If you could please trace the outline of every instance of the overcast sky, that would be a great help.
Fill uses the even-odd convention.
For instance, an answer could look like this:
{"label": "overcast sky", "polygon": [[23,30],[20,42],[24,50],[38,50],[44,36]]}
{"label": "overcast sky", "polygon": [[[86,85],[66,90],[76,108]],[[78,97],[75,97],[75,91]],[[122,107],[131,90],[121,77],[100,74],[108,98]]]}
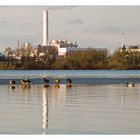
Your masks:
{"label": "overcast sky", "polygon": [[125,45],[135,45],[140,44],[140,6],[48,6],[1,6],[0,9],[0,51],[4,50],[4,48],[9,47],[13,48],[17,47],[17,40],[19,40],[21,44],[26,41],[31,42],[35,45],[42,44],[42,15],[44,9],[48,9],[49,15],[49,40],[56,39],[64,39],[72,41],[77,43],[80,47],[107,48],[112,51],[121,46],[121,35],[123,31],[125,34]]}

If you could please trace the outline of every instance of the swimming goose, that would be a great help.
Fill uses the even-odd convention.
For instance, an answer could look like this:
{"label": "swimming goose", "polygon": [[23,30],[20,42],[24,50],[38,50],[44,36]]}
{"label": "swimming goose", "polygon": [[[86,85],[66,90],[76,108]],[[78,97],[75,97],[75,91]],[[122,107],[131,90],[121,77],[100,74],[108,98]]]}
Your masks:
{"label": "swimming goose", "polygon": [[60,87],[60,85],[59,85],[61,81],[59,80],[61,79],[56,79],[55,82],[55,87]]}
{"label": "swimming goose", "polygon": [[134,87],[134,83],[126,83],[126,87]]}
{"label": "swimming goose", "polygon": [[43,80],[44,80],[44,87],[49,87],[49,81],[45,76]]}
{"label": "swimming goose", "polygon": [[30,87],[30,84],[32,82],[28,79],[24,79],[22,80],[21,81],[21,85],[25,86],[26,87]]}
{"label": "swimming goose", "polygon": [[72,85],[72,80],[68,78],[66,84],[67,87],[71,87]]}
{"label": "swimming goose", "polygon": [[16,88],[15,87],[16,81],[14,80],[10,80],[9,83],[10,84],[12,89]]}

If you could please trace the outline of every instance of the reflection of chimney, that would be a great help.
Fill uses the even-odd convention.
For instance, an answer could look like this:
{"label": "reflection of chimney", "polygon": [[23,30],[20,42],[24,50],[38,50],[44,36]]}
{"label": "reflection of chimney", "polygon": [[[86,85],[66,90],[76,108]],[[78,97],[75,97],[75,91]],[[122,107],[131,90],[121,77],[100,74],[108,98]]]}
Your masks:
{"label": "reflection of chimney", "polygon": [[124,108],[124,94],[122,92],[121,99],[121,111],[123,114]]}
{"label": "reflection of chimney", "polygon": [[47,46],[48,44],[48,11],[45,9],[43,12],[43,46]]}
{"label": "reflection of chimney", "polygon": [[42,103],[43,110],[42,115],[43,119],[42,117],[43,124],[43,127],[44,129],[48,127],[48,98],[47,89],[43,89],[42,100],[43,98],[43,105]]}

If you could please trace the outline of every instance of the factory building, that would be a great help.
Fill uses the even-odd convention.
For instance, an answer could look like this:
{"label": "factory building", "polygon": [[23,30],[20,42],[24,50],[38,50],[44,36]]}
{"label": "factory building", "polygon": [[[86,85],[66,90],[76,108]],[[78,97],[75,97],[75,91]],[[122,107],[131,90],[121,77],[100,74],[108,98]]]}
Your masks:
{"label": "factory building", "polygon": [[[38,47],[39,52],[39,56],[45,56],[45,54],[52,46],[52,48],[54,47],[57,52],[57,56],[60,57],[67,56],[65,55],[70,54],[76,52],[80,52],[87,51],[88,48],[79,48],[76,42],[72,42],[67,40],[53,40],[49,42],[49,38],[48,25],[48,11],[46,8],[43,12],[43,45]],[[102,51],[104,50],[99,48],[95,50],[100,51],[102,50]]]}
{"label": "factory building", "polygon": [[78,46],[76,42],[74,43],[71,42],[66,40],[51,40],[53,41],[49,42],[49,46],[54,46],[58,51],[58,56],[66,56],[66,55],[69,51],[74,50],[77,48],[78,48]]}
{"label": "factory building", "polygon": [[[58,56],[65,56],[68,52],[77,48],[78,46],[75,41],[75,43],[65,40],[53,40],[49,42],[48,40],[49,40],[48,25],[48,11],[46,8],[43,12],[43,45],[41,46],[48,46],[52,47],[51,46],[55,47],[58,52]],[[43,51],[42,54],[43,55],[44,55]]]}
{"label": "factory building", "polygon": [[137,46],[130,46],[126,48],[127,47],[120,48],[120,52],[125,52],[123,51],[130,53],[140,53],[140,46],[136,45]]}

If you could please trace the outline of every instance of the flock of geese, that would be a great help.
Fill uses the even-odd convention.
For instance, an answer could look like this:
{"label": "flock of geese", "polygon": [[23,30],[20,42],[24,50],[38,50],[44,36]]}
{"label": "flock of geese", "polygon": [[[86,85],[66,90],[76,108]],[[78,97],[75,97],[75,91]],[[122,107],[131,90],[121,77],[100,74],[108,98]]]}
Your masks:
{"label": "flock of geese", "polygon": [[[20,82],[21,86],[25,88],[29,88],[31,85],[31,80],[27,79],[22,79]],[[48,78],[44,77],[43,79],[44,85],[44,87],[49,87],[50,86],[49,82],[50,82]],[[14,80],[10,80],[9,83],[12,89],[13,88],[14,89],[16,85],[16,81]],[[69,77],[66,82],[66,86],[68,87],[72,87],[72,81]],[[60,79],[56,79],[55,82],[55,87],[60,87],[60,81],[61,83]],[[126,83],[126,87],[134,87],[134,83]]]}
{"label": "flock of geese", "polygon": [[[29,88],[31,85],[31,80],[27,79],[22,79],[20,82],[21,86],[24,88]],[[44,87],[49,87],[50,86],[49,82],[50,82],[48,78],[44,77],[44,79],[43,77]],[[9,82],[9,86],[10,85],[12,89],[14,89],[16,85],[16,81],[14,80],[10,80]],[[69,77],[66,82],[66,86],[68,87],[72,87],[72,81]],[[55,82],[55,87],[60,87],[60,81],[61,83],[60,79],[56,79]]]}

